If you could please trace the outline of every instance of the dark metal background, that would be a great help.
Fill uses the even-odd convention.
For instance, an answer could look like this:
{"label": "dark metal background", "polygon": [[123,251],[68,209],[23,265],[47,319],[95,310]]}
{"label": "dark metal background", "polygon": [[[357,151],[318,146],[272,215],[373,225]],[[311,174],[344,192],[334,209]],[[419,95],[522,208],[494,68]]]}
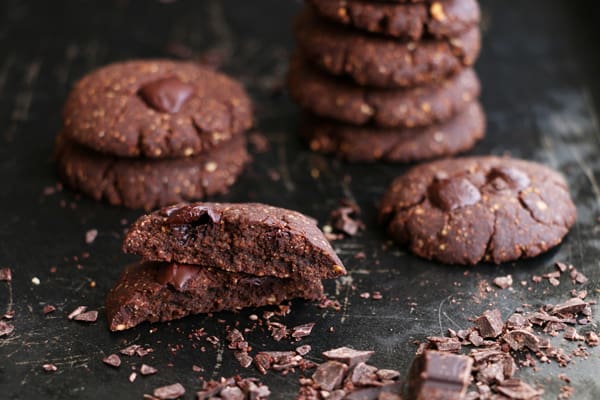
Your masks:
{"label": "dark metal background", "polygon": [[[140,214],[76,198],[70,190],[44,197],[42,188],[54,185],[56,179],[51,158],[53,137],[60,127],[60,107],[72,82],[98,65],[127,58],[168,56],[167,43],[183,43],[197,53],[216,46],[229,55],[223,69],[244,81],[257,103],[258,127],[271,141],[271,151],[258,156],[231,193],[219,200],[264,202],[302,211],[323,221],[340,197],[355,198],[363,209],[368,230],[356,238],[334,243],[350,272],[349,278],[327,285],[328,292],[338,298],[344,307],[340,312],[318,310],[313,304],[294,303],[292,314],[284,320],[287,325],[318,321],[312,335],[302,342],[313,345],[312,357],[317,360],[319,352],[340,345],[375,349],[374,365],[407,370],[415,348],[411,341],[452,328],[470,326],[467,318],[489,307],[499,307],[505,316],[522,303],[539,304],[564,300],[573,285],[564,277],[559,288],[551,288],[546,282],[524,289],[518,282],[552,270],[554,260],[571,262],[590,277],[591,298],[596,299],[600,275],[598,210],[600,191],[596,178],[600,169],[598,107],[600,93],[598,37],[599,12],[593,1],[484,1],[484,50],[477,67],[484,84],[483,100],[488,116],[488,136],[472,153],[512,154],[549,164],[567,175],[579,212],[578,223],[561,247],[538,259],[502,266],[450,267],[422,261],[389,245],[375,222],[376,204],[389,181],[406,167],[391,165],[349,165],[307,152],[294,136],[300,114],[285,95],[273,97],[269,88],[281,80],[292,44],[291,20],[301,3],[281,0],[177,1],[167,5],[149,1],[31,1],[3,0],[0,5],[0,263],[13,269],[12,287],[0,281],[0,313],[12,303],[16,311],[14,335],[0,340],[0,399],[138,398],[158,386],[179,381],[188,389],[187,399],[200,387],[197,377],[214,378],[235,374],[258,375],[254,369],[241,370],[228,349],[193,350],[187,334],[199,326],[223,339],[225,328],[217,319],[247,324],[249,312],[192,317],[169,324],[156,325],[158,332],[149,334],[149,324],[118,334],[108,333],[103,317],[103,298],[130,258],[120,253],[124,217],[130,222]],[[545,384],[548,398],[555,398],[561,384],[556,375],[565,371],[573,381],[577,399],[600,399],[598,350],[566,370],[542,364],[539,372],[524,371],[522,377]],[[157,350],[142,361],[159,368],[159,374],[128,383],[130,366],[141,364],[141,359],[124,357],[119,371],[103,365],[101,358],[123,347],[125,343],[147,344]],[[264,376],[276,399],[293,397],[297,389],[297,376]],[[516,280],[514,291],[494,291],[481,298],[478,289],[480,282],[510,272]],[[101,320],[87,326],[66,320],[66,314],[81,303],[101,311]],[[275,342],[259,329],[248,337],[254,349],[295,348],[295,344]],[[99,229],[99,237],[91,246],[84,243],[84,233],[91,228]],[[87,251],[92,254],[79,271],[72,257]],[[361,299],[360,292],[379,290],[383,300]],[[42,372],[41,365],[50,361],[60,368],[54,375]],[[57,312],[44,317],[41,309],[46,302],[57,306]],[[268,179],[269,170],[281,174],[279,182]],[[206,368],[206,373],[192,373],[192,364]],[[368,255],[360,262],[352,257],[361,250]],[[168,349],[171,345],[183,346],[174,356]],[[40,286],[32,284],[32,277],[40,278]]]}

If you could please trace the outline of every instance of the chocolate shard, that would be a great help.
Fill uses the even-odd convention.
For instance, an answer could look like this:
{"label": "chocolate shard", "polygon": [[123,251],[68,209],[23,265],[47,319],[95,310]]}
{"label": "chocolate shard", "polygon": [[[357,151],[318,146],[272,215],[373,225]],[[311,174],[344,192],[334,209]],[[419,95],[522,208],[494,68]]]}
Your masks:
{"label": "chocolate shard", "polygon": [[324,357],[330,360],[338,361],[346,364],[351,367],[361,362],[367,362],[374,353],[373,351],[365,351],[355,350],[351,348],[345,347],[342,347],[334,349],[322,353]]}
{"label": "chocolate shard", "polygon": [[520,350],[524,348],[527,348],[535,352],[539,351],[539,347],[540,341],[538,337],[533,333],[527,330],[522,329],[520,330],[515,330],[506,332],[503,336],[503,339],[508,343],[512,350]]}
{"label": "chocolate shard", "polygon": [[323,288],[320,279],[300,279],[250,276],[246,274],[236,274],[217,269],[190,265],[144,262],[140,262],[127,267],[116,285],[109,293],[106,300],[106,313],[110,330],[117,331],[128,329],[145,321],[153,322],[174,320],[192,314],[215,312],[223,310],[235,310],[245,307],[255,307],[280,304],[282,301],[297,298],[316,300],[323,296]]}
{"label": "chocolate shard", "polygon": [[573,297],[565,302],[555,305],[550,312],[554,315],[569,315],[569,314],[573,315],[583,311],[586,307],[589,304],[578,297]]}
{"label": "chocolate shard", "polygon": [[331,391],[340,387],[341,384],[348,369],[347,365],[337,361],[328,361],[318,366],[312,377],[313,380],[318,387],[324,390]]}
{"label": "chocolate shard", "polygon": [[14,325],[10,323],[0,320],[0,337],[2,337],[10,335],[14,330]]}
{"label": "chocolate shard", "polygon": [[158,371],[157,369],[153,367],[146,364],[142,364],[140,368],[140,374],[144,376],[156,374]]}
{"label": "chocolate shard", "polygon": [[494,390],[499,393],[506,396],[511,399],[518,400],[531,400],[540,399],[544,392],[542,389],[535,389],[526,383],[518,379],[509,379],[511,380],[506,380],[494,387]]}
{"label": "chocolate shard", "polygon": [[376,367],[368,365],[363,362],[360,362],[353,367],[350,372],[348,378],[353,385],[358,386],[371,386],[377,384],[377,374],[376,376],[377,369]]}
{"label": "chocolate shard", "polygon": [[231,272],[240,272],[258,276],[273,276],[281,278],[295,277],[334,278],[346,273],[342,263],[314,220],[298,212],[255,203],[236,204],[218,203],[193,203],[172,206],[141,217],[132,226],[124,239],[123,250],[127,253],[140,255],[146,260],[195,264]]}
{"label": "chocolate shard", "polygon": [[504,324],[502,318],[500,310],[496,309],[491,310],[487,310],[480,316],[474,320],[480,334],[484,338],[496,338],[502,333]]}
{"label": "chocolate shard", "polygon": [[154,390],[153,395],[158,398],[162,400],[171,400],[179,398],[185,394],[185,389],[179,382],[174,384],[161,387]]}
{"label": "chocolate shard", "polygon": [[471,373],[473,361],[470,357],[466,356],[440,352],[430,350],[426,350],[413,361],[410,373],[408,390],[410,399],[419,400],[461,400],[465,395]]}
{"label": "chocolate shard", "polygon": [[111,354],[103,359],[103,362],[108,365],[113,367],[118,368],[121,364],[121,360],[119,356],[115,354]]}
{"label": "chocolate shard", "polygon": [[435,336],[427,337],[428,343],[427,348],[428,348],[444,352],[449,352],[458,353],[461,349],[461,344],[459,339],[450,337]]}

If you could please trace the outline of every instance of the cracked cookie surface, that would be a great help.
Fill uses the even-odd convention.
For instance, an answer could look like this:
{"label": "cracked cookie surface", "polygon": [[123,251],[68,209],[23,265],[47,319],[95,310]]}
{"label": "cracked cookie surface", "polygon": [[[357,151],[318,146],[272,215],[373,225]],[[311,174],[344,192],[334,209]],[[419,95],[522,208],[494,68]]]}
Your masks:
{"label": "cracked cookie surface", "polygon": [[332,21],[350,26],[373,33],[378,33],[401,38],[419,39],[424,36],[443,37],[453,37],[477,25],[480,20],[480,9],[476,0],[457,0],[389,3],[375,2],[364,0],[308,0],[317,14]]}
{"label": "cracked cookie surface", "polygon": [[363,34],[352,29],[321,21],[312,12],[307,10],[298,17],[295,29],[298,45],[307,59],[330,74],[349,77],[361,85],[385,88],[417,86],[443,80],[474,63],[479,53],[481,41],[478,27],[474,27],[450,39],[425,39],[421,41],[400,41],[374,35]]}
{"label": "cracked cookie surface", "polygon": [[322,278],[334,278],[346,273],[342,263],[318,226],[315,220],[295,211],[257,203],[198,203],[173,205],[140,217],[132,226],[126,235],[123,244],[123,252],[139,255],[145,260],[196,264],[232,272],[240,272],[260,276]]}
{"label": "cracked cookie surface", "polygon": [[247,130],[252,124],[252,109],[250,100],[241,85],[225,75],[193,63],[164,60],[138,60],[111,64],[93,71],[78,81],[69,95],[63,110],[64,133],[78,143],[99,152],[124,157],[137,157],[160,158],[193,156],[212,149]]}
{"label": "cracked cookie surface", "polygon": [[301,132],[312,151],[335,155],[350,162],[374,162],[378,161],[395,162],[410,162],[451,155],[467,150],[473,147],[476,142],[484,136],[485,126],[485,118],[481,106],[474,102],[461,112],[449,120],[439,124],[425,127],[409,128],[389,128],[385,129],[367,126],[363,127],[337,123],[316,117],[308,118]]}
{"label": "cracked cookie surface", "polygon": [[288,79],[288,87],[292,98],[304,109],[316,115],[355,125],[363,125],[371,123],[375,126],[384,127],[406,127],[425,126],[446,120],[464,109],[479,96],[480,88],[479,80],[472,69],[467,69],[443,82],[417,88],[388,90],[362,87],[344,80],[329,77],[307,64],[297,52],[291,61]]}
{"label": "cracked cookie surface", "polygon": [[197,200],[212,195],[225,193],[242,172],[249,159],[245,137],[241,135],[205,154],[177,159],[133,159],[110,156],[95,152],[73,142],[61,132],[56,138],[55,155],[59,174],[64,182],[74,189],[98,201],[103,200],[113,205],[148,209],[184,201]]}
{"label": "cracked cookie surface", "polygon": [[437,161],[415,167],[393,181],[382,199],[379,212],[380,221],[386,228],[388,233],[397,243],[407,245],[412,252],[422,257],[452,264],[475,264],[482,261],[498,263],[536,256],[559,244],[576,221],[576,209],[570,197],[567,184],[561,174],[541,164],[515,159],[489,156],[485,157],[471,157]]}

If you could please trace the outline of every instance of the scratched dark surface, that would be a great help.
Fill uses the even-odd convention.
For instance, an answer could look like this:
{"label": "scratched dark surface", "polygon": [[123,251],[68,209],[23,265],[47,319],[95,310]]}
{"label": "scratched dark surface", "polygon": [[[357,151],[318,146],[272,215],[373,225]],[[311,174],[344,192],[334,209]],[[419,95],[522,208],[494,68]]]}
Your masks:
{"label": "scratched dark surface", "polygon": [[[0,283],[0,313],[14,307],[16,332],[0,341],[0,399],[140,398],[157,386],[181,381],[190,399],[201,384],[197,377],[216,378],[237,373],[256,376],[255,369],[243,370],[223,344],[225,328],[217,319],[249,325],[248,312],[192,317],[168,324],[156,325],[158,332],[149,334],[149,324],[118,334],[108,333],[103,316],[104,296],[131,258],[119,253],[124,218],[131,221],[141,213],[112,207],[78,198],[68,190],[46,197],[42,190],[56,182],[51,156],[53,137],[59,128],[61,104],[74,81],[96,66],[126,58],[168,56],[168,42],[182,43],[197,54],[214,47],[226,55],[224,70],[243,80],[257,103],[258,127],[271,141],[270,152],[259,155],[230,194],[218,200],[264,202],[299,210],[324,221],[340,197],[354,198],[362,207],[367,228],[359,237],[334,243],[350,272],[348,278],[327,284],[328,293],[343,303],[341,312],[323,311],[311,304],[294,303],[292,314],[282,320],[288,325],[317,321],[313,334],[302,341],[314,347],[308,358],[319,360],[319,352],[340,345],[375,349],[374,365],[406,371],[415,349],[412,341],[453,328],[469,326],[468,318],[491,306],[499,307],[506,318],[521,303],[539,304],[565,300],[573,285],[565,278],[557,289],[545,283],[523,287],[517,282],[552,270],[554,260],[573,263],[590,278],[591,299],[596,299],[599,282],[599,209],[600,135],[596,111],[600,102],[598,6],[591,1],[556,1],[484,2],[484,50],[477,67],[484,84],[483,100],[489,120],[487,137],[472,153],[511,154],[547,163],[566,174],[579,211],[578,223],[561,247],[537,259],[503,266],[451,267],[423,261],[385,244],[386,240],[375,220],[375,206],[387,183],[406,167],[394,165],[349,165],[307,152],[295,135],[299,113],[285,95],[272,96],[272,88],[280,83],[292,45],[291,20],[301,3],[281,0],[181,1],[165,4],[149,1],[37,1],[3,0],[0,5],[0,201],[0,265],[13,268],[13,284]],[[529,382],[544,384],[547,398],[555,398],[561,385],[556,375],[564,371],[572,380],[576,399],[600,398],[600,352],[592,349],[590,357],[562,370],[554,364],[520,372]],[[149,345],[157,351],[142,360],[160,369],[158,375],[127,381],[131,366],[140,366],[142,359],[123,357],[123,364],[118,370],[105,366],[100,359],[130,343]],[[273,398],[293,398],[297,388],[297,375],[285,377],[272,373],[263,378],[274,393]],[[215,350],[209,344],[205,353],[193,349],[187,333],[200,327],[223,340]],[[510,272],[515,279],[514,291],[477,292],[480,282]],[[98,322],[87,326],[66,320],[67,313],[82,303],[102,313]],[[297,344],[274,341],[260,328],[247,337],[255,349],[293,349]],[[94,227],[101,233],[93,244],[85,245],[84,233]],[[379,290],[383,300],[362,299],[360,292]],[[87,251],[92,255],[77,269],[72,257]],[[51,375],[43,372],[40,365],[53,362],[60,369]],[[44,304],[54,304],[58,311],[45,317],[42,312]],[[361,262],[352,257],[361,250],[368,255]],[[192,373],[192,364],[205,368],[205,373]],[[267,177],[272,170],[282,177],[277,182]],[[175,355],[168,349],[181,346]]]}

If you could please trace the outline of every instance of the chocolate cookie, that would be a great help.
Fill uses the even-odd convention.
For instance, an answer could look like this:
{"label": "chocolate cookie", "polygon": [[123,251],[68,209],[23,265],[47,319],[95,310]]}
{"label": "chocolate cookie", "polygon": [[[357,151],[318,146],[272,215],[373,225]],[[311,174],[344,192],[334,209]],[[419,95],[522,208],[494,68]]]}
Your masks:
{"label": "chocolate cookie", "polygon": [[231,78],[194,63],[163,60],[140,60],[112,64],[94,71],[80,80],[69,95],[63,111],[64,132],[71,139],[87,147],[103,153],[125,157],[141,156],[155,158],[193,156],[213,148],[248,129],[252,124],[251,103],[243,88]]}
{"label": "chocolate cookie", "polygon": [[156,160],[120,158],[94,152],[75,143],[61,133],[56,140],[56,158],[59,173],[63,181],[73,188],[97,200],[104,200],[113,205],[148,209],[184,201],[201,199],[211,195],[225,193],[241,173],[249,159],[244,135],[238,137],[206,154],[178,159],[164,159]]}
{"label": "chocolate cookie", "polygon": [[576,220],[576,209],[570,197],[565,180],[559,173],[541,164],[515,159],[486,156],[437,161],[418,166],[393,181],[382,200],[379,215],[390,236],[400,244],[405,244],[417,255],[446,263],[473,264],[483,261],[498,263],[536,256],[559,244]]}
{"label": "chocolate cookie", "polygon": [[215,312],[225,310],[233,311],[242,308],[278,304],[285,300],[296,298],[315,300],[323,296],[323,287],[319,279],[282,279],[271,277],[260,277],[244,274],[236,274],[212,268],[193,265],[141,262],[128,266],[116,285],[109,293],[106,300],[106,313],[110,331],[119,331],[131,328],[145,321],[153,322],[174,320],[192,314]]}
{"label": "chocolate cookie", "polygon": [[241,272],[259,276],[274,276],[280,278],[303,276],[313,278],[333,278],[346,273],[343,265],[317,225],[316,221],[298,212],[256,203],[233,204],[221,203],[194,203],[171,206],[141,217],[134,223],[124,239],[123,251],[141,256],[146,260],[197,264],[233,272]]}
{"label": "chocolate cookie", "polygon": [[381,3],[365,0],[308,0],[317,14],[332,21],[375,33],[379,33],[391,36],[416,40],[420,39],[424,36],[443,37],[454,37],[467,30],[478,25],[480,18],[480,9],[477,0],[452,0],[420,2]]}
{"label": "chocolate cookie", "polygon": [[291,97],[303,108],[317,115],[356,125],[373,124],[380,127],[404,127],[425,126],[446,120],[461,111],[479,95],[480,85],[477,77],[473,70],[467,69],[443,82],[417,88],[389,90],[366,88],[338,79],[334,79],[325,75],[311,67],[297,53],[291,60],[288,83]]}
{"label": "chocolate cookie", "polygon": [[334,154],[350,162],[372,162],[376,161],[399,162],[411,162],[455,154],[470,149],[477,141],[483,137],[485,129],[485,119],[483,111],[478,103],[471,103],[465,110],[443,123],[426,127],[408,128],[387,128],[361,127],[333,122],[315,117],[307,120],[302,132],[312,151]]}
{"label": "chocolate cookie", "polygon": [[480,46],[480,33],[478,27],[474,27],[451,39],[427,39],[417,42],[406,42],[378,36],[363,34],[352,29],[322,21],[310,11],[306,11],[300,15],[296,25],[296,36],[299,47],[306,58],[329,74],[348,76],[361,85],[385,88],[418,86],[442,80],[473,64],[479,54]]}

